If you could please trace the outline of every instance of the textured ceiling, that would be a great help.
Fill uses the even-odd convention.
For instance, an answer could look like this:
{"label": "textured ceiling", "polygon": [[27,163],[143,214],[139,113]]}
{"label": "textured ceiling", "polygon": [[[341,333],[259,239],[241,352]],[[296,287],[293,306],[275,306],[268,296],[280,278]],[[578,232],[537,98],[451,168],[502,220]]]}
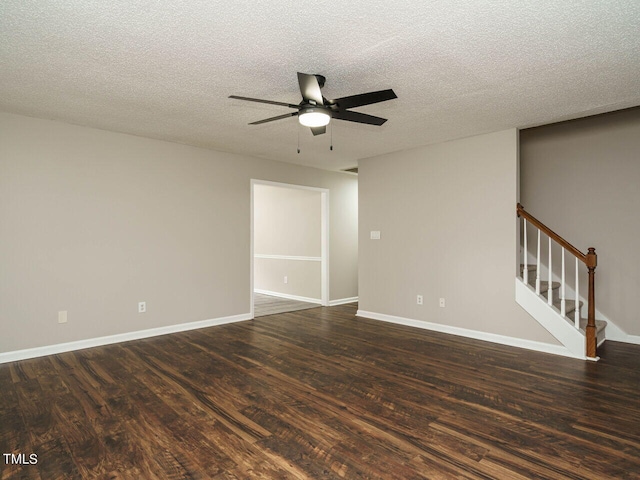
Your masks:
{"label": "textured ceiling", "polygon": [[[0,2],[0,110],[144,136],[334,170],[354,166],[358,159],[441,141],[513,127],[526,127],[640,104],[640,2],[636,0],[465,0],[394,0],[308,1],[300,0],[240,1],[114,0],[4,0]],[[314,137],[293,118],[251,127],[249,122],[289,112],[287,108],[228,99],[231,94],[295,103],[301,101],[295,72],[325,74],[325,97],[334,98],[392,87],[400,98],[356,110],[390,119],[380,127],[332,121],[334,151],[329,150],[331,134]],[[301,153],[296,152],[299,137]]]}

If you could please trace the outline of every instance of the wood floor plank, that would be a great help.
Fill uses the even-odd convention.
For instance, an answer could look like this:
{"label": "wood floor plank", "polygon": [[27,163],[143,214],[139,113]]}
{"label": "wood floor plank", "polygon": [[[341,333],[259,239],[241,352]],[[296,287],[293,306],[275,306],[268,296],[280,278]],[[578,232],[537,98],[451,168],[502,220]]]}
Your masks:
{"label": "wood floor plank", "polygon": [[365,479],[640,479],[640,346],[607,342],[599,351],[601,362],[591,363],[355,317],[355,304],[277,314],[243,322],[0,365],[0,453],[38,453],[38,465],[0,465],[0,479],[99,478],[122,479]]}

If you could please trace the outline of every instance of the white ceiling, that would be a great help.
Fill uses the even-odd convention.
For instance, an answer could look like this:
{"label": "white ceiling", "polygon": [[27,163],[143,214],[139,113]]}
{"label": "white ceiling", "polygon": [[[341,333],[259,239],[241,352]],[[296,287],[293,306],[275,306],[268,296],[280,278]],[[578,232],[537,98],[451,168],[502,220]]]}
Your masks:
{"label": "white ceiling", "polygon": [[[514,127],[526,127],[640,104],[640,1],[634,0],[394,0],[308,1],[304,0],[204,1],[152,0],[3,0],[0,4],[0,110],[144,136],[334,170],[354,166],[358,159],[436,142]],[[314,137],[293,118],[251,127],[249,122],[289,112],[287,108],[228,99],[231,94],[299,104],[297,72],[325,74],[327,82],[323,92],[328,99],[393,87],[399,99],[355,109],[390,119],[381,128],[336,120],[332,121],[334,151],[329,150],[330,134]],[[296,152],[299,133],[302,152]]]}

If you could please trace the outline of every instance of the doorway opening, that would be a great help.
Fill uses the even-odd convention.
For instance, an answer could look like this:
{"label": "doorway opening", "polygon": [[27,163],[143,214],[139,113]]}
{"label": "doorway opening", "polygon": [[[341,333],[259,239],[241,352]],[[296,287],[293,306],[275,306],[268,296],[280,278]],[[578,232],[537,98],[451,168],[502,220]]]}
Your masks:
{"label": "doorway opening", "polygon": [[251,315],[254,317],[329,305],[328,234],[329,223],[328,189],[257,180],[251,181],[251,228],[250,281]]}

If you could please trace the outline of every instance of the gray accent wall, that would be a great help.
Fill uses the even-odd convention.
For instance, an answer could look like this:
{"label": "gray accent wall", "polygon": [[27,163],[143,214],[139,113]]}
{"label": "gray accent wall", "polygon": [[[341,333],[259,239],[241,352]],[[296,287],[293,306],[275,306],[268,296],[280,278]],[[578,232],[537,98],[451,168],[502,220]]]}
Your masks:
{"label": "gray accent wall", "polygon": [[[443,325],[478,332],[558,345],[557,341],[515,302],[514,280],[517,267],[517,224],[515,210],[517,199],[518,137],[516,129],[512,129],[433,145],[359,161],[359,215],[360,221],[359,310]],[[370,240],[370,231],[380,231],[380,240]],[[416,305],[416,295],[423,295],[424,305]],[[439,298],[445,298],[445,308],[439,307]]]}
{"label": "gray accent wall", "polygon": [[[640,317],[636,303],[640,287],[640,263],[638,252],[640,241],[640,107],[607,114],[524,130],[520,131],[521,153],[521,202],[528,211],[584,252],[590,247],[595,247],[599,258],[596,273],[596,308],[629,335],[640,335]],[[581,267],[581,292],[586,296],[586,275]],[[568,271],[568,279],[573,282],[573,271]]]}
{"label": "gray accent wall", "polygon": [[[357,296],[357,205],[357,179],[350,175],[282,163],[0,112],[0,330],[0,353],[249,313],[250,302],[250,180],[257,179],[326,188],[330,190],[330,300]],[[68,323],[58,324],[58,311],[68,310]],[[146,301],[147,313],[137,314],[138,301]]]}

